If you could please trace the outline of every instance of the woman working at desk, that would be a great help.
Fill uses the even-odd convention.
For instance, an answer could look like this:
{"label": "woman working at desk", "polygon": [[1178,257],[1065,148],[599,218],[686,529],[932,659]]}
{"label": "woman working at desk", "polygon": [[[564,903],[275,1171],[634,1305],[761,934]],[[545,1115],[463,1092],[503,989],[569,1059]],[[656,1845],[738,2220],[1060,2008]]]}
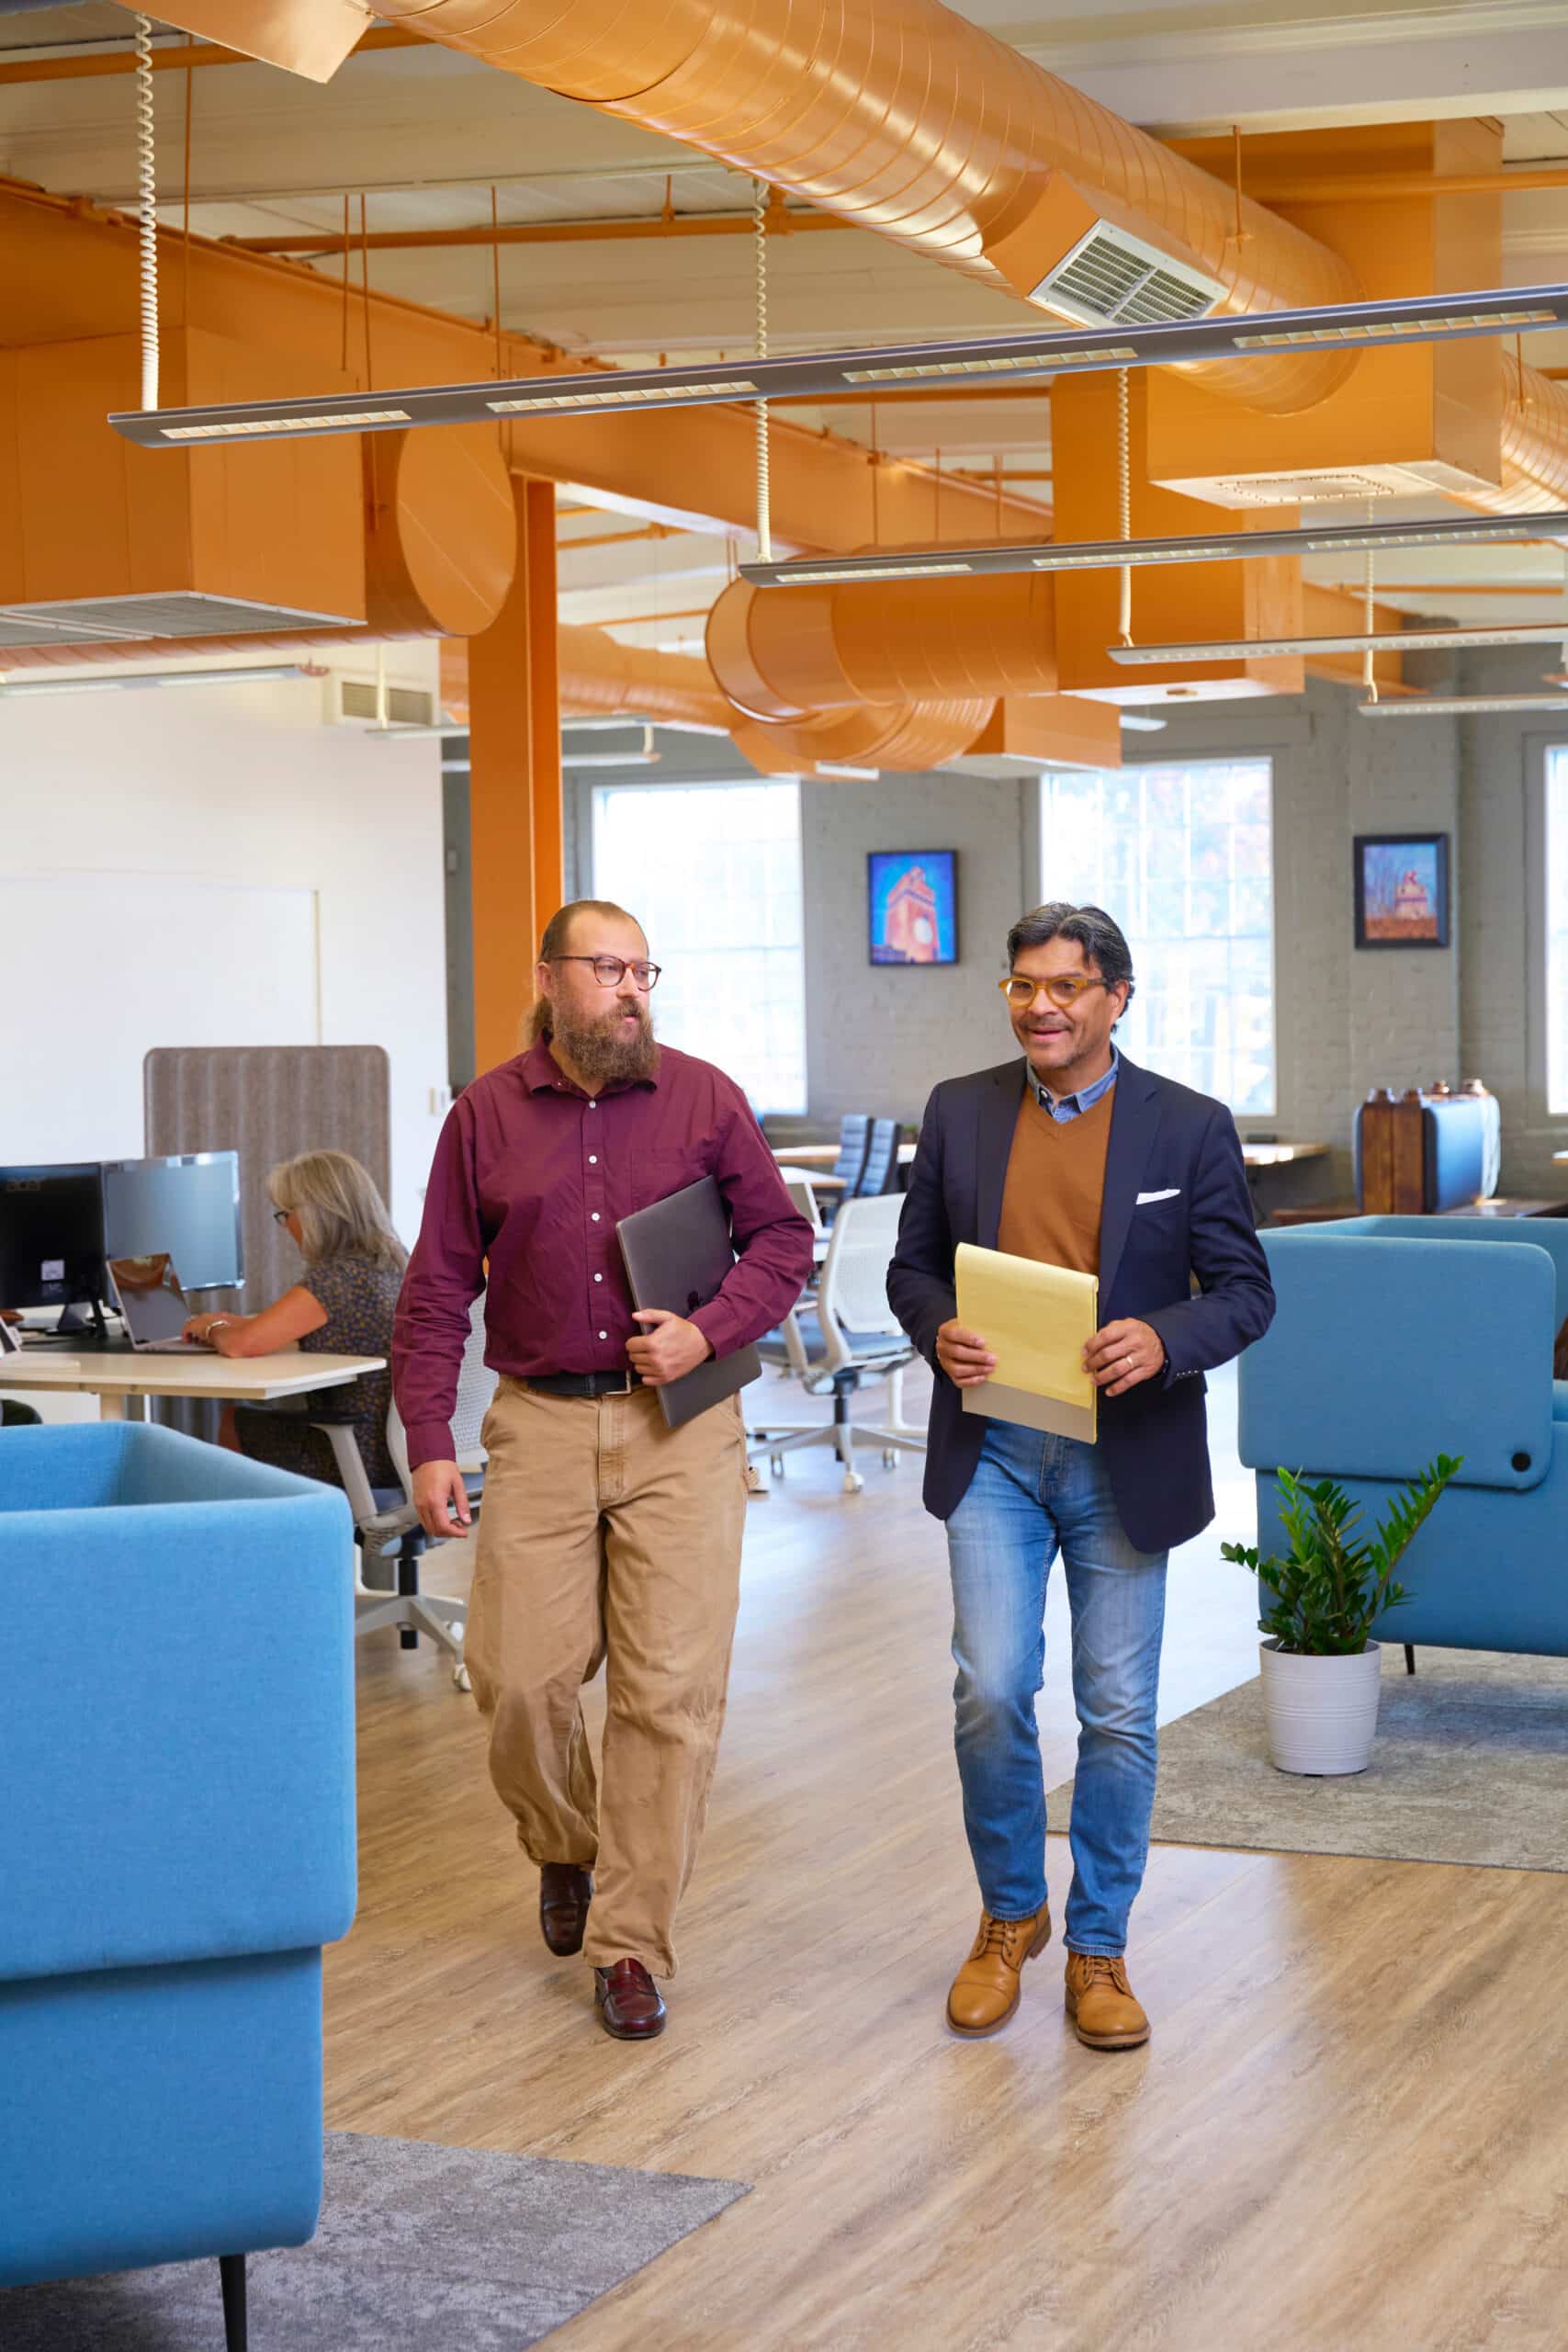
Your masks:
{"label": "woman working at desk", "polygon": [[[184,1334],[229,1357],[258,1357],[298,1345],[303,1351],[389,1356],[393,1317],[407,1257],[370,1174],[353,1156],[331,1149],[301,1154],[273,1170],[267,1183],[276,1216],[305,1258],[302,1280],[254,1315],[200,1314],[187,1320]],[[385,1443],[391,1374],[385,1369],[339,1387],[277,1407],[229,1405],[222,1415],[220,1442],[246,1455],[323,1482],[341,1485],[329,1440],[309,1423],[315,1419],[350,1422],[371,1487],[396,1487],[400,1482]]]}

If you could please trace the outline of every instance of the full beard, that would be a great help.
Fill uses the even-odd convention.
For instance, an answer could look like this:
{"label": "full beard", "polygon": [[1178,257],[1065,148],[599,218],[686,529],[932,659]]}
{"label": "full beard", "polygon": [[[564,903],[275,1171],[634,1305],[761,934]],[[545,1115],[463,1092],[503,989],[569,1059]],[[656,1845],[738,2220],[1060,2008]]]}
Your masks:
{"label": "full beard", "polygon": [[583,1078],[594,1085],[650,1079],[657,1074],[660,1055],[648,1008],[637,1007],[638,1027],[635,1035],[618,1035],[621,1015],[618,1012],[580,1023],[560,1006],[552,1007],[553,1040]]}

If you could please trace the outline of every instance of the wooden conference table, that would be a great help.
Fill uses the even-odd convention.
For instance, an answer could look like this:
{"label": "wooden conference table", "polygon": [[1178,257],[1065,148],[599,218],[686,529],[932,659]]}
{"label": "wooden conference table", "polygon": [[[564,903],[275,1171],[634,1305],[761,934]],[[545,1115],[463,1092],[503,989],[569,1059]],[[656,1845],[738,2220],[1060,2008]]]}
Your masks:
{"label": "wooden conference table", "polygon": [[222,1402],[262,1402],[344,1385],[386,1366],[383,1358],[295,1351],[250,1359],[226,1358],[213,1352],[185,1354],[141,1352],[123,1347],[73,1350],[63,1341],[59,1346],[29,1347],[22,1354],[0,1357],[0,1393],[24,1395],[71,1393],[96,1395],[101,1420],[144,1419],[146,1399],[152,1396],[204,1398]]}

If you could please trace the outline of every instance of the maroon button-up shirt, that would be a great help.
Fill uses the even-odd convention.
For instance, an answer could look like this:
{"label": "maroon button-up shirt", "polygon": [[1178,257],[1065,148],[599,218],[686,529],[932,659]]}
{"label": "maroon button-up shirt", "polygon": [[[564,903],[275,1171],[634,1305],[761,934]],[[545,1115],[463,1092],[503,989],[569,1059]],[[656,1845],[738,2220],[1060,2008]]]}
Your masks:
{"label": "maroon button-up shirt", "polygon": [[759,1339],[795,1305],[812,1270],[812,1234],[796,1211],[743,1091],[714,1066],[663,1046],[655,1079],[612,1085],[591,1100],[565,1077],[544,1043],[477,1079],[452,1108],[435,1149],[419,1238],[403,1284],[393,1331],[393,1386],[412,1465],[454,1458],[450,1422],[471,1301],[486,1284],[487,1364],[511,1377],[624,1370],[626,1340],[639,1332],[616,1238],[616,1221],[712,1174],[730,1212],[738,1262],[716,1299],[689,1317],[721,1357]]}

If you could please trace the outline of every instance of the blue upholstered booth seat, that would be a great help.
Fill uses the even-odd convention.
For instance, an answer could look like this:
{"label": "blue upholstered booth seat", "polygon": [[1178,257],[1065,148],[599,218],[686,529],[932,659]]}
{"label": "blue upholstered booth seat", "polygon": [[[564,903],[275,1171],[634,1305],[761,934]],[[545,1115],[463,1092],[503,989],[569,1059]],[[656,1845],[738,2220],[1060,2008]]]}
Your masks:
{"label": "blue upholstered booth seat", "polygon": [[1371,1524],[1400,1486],[1441,1452],[1464,1456],[1463,1467],[1408,1552],[1398,1574],[1414,1598],[1374,1628],[1381,1639],[1568,1656],[1568,1385],[1552,1381],[1552,1340],[1568,1306],[1568,1222],[1361,1218],[1263,1236],[1280,1306],[1270,1333],[1241,1360],[1240,1457],[1258,1473],[1259,1545],[1283,1549],[1274,1475],[1279,1466],[1341,1479]]}
{"label": "blue upholstered booth seat", "polygon": [[9,1430],[0,1436],[0,2285],[303,2242],[315,2227],[321,2164],[321,1945],[346,1931],[355,1905],[351,1522],[343,1495],[155,1427],[100,1425]]}

